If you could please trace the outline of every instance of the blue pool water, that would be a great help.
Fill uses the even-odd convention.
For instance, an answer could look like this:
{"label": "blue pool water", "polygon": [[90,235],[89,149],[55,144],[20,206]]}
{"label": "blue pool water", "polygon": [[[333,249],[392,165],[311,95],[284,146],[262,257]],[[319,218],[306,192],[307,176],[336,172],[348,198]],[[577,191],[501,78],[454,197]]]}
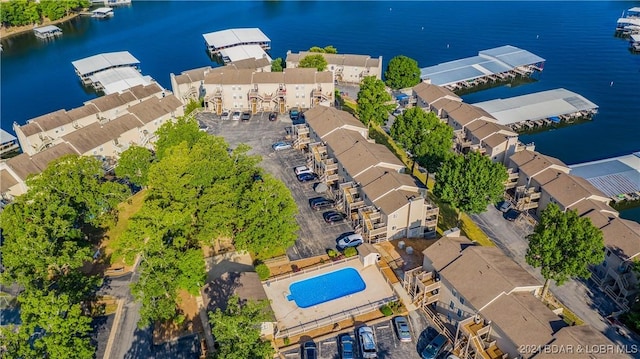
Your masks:
{"label": "blue pool water", "polygon": [[286,296],[289,301],[295,301],[296,305],[301,308],[307,308],[365,290],[366,285],[357,270],[353,268],[345,268],[336,271],[292,283],[289,287],[290,295]]}

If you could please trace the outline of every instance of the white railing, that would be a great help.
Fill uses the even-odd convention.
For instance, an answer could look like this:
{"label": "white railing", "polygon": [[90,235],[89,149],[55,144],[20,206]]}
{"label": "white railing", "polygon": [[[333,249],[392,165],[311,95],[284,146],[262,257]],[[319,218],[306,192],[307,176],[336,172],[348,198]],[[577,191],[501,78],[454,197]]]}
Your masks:
{"label": "white railing", "polygon": [[397,300],[397,296],[393,296],[372,302],[331,315],[305,323],[302,323],[293,327],[285,328],[276,331],[275,338],[281,338],[288,337],[309,331],[336,323],[349,318],[355,318],[356,316],[365,314],[377,310],[382,306],[386,304]]}

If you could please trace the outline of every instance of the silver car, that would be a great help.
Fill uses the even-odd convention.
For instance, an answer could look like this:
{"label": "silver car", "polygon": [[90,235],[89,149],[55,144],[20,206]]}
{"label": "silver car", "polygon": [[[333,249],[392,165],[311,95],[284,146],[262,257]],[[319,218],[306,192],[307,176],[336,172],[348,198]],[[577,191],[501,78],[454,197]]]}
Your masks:
{"label": "silver car", "polygon": [[272,147],[274,151],[279,151],[289,149],[293,148],[292,147],[291,143],[283,141],[280,141],[273,144]]}
{"label": "silver car", "polygon": [[411,342],[412,340],[409,324],[406,317],[401,316],[393,318],[394,327],[399,340],[402,342]]}

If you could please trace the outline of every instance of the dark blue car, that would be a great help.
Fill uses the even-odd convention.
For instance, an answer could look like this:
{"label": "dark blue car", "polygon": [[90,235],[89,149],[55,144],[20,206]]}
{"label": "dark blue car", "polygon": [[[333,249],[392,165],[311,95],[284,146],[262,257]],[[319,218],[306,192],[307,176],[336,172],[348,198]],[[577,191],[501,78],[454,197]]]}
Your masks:
{"label": "dark blue car", "polygon": [[298,175],[297,176],[298,181],[302,182],[306,182],[315,180],[316,179],[316,175],[312,173],[302,173]]}

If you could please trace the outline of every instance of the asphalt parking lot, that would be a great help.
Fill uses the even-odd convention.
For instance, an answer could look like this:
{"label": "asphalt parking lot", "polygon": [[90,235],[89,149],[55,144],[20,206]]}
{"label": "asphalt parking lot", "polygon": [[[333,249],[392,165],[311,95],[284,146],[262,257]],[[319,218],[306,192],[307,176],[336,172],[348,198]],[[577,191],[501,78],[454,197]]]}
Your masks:
{"label": "asphalt parking lot", "polygon": [[[397,337],[391,320],[372,325],[377,347],[377,357],[380,359],[404,358],[402,359],[419,359],[420,357],[418,352],[416,339],[418,336],[414,327],[412,327],[412,342],[400,342]],[[331,359],[336,359],[340,358],[338,348],[338,336],[345,334],[350,334],[355,341],[356,353],[356,358],[362,358],[357,347],[359,346],[356,335],[353,331],[339,333],[333,337],[315,343],[318,349],[318,358]],[[284,353],[286,358],[300,358],[300,348],[288,351]]]}
{"label": "asphalt parking lot", "polygon": [[296,218],[300,228],[298,240],[295,245],[288,250],[287,255],[292,260],[325,254],[327,249],[336,247],[336,238],[341,234],[352,230],[349,224],[345,222],[331,225],[325,223],[322,217],[322,213],[327,210],[317,211],[311,210],[308,202],[310,198],[325,195],[314,192],[314,182],[299,183],[292,168],[302,165],[306,165],[305,156],[301,151],[292,149],[275,152],[271,146],[274,142],[284,140],[291,125],[291,121],[286,114],[279,116],[277,121],[268,121],[268,113],[260,113],[253,115],[250,121],[246,122],[230,120],[220,120],[217,115],[202,112],[196,116],[200,123],[206,127],[208,133],[224,137],[232,148],[241,143],[247,143],[252,149],[250,153],[262,156],[263,160],[260,165],[266,171],[284,182],[290,190],[299,208],[299,213]]}

